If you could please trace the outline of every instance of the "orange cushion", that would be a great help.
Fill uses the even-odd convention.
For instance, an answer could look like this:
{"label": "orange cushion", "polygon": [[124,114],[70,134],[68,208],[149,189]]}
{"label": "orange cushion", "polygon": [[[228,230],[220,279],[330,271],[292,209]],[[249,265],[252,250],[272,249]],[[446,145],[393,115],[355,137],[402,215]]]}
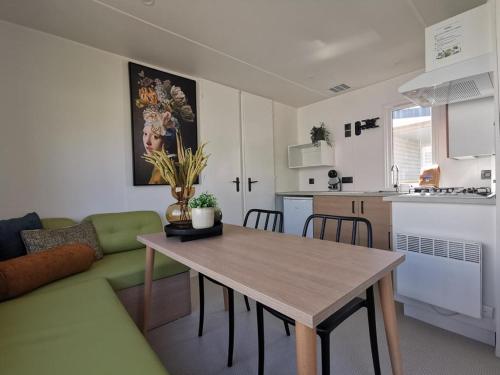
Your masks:
{"label": "orange cushion", "polygon": [[89,269],[95,259],[95,252],[90,246],[83,244],[69,244],[56,247],[44,252],[36,253],[11,259],[6,261],[0,262],[0,300],[12,298],[31,291],[39,287],[54,281]]}

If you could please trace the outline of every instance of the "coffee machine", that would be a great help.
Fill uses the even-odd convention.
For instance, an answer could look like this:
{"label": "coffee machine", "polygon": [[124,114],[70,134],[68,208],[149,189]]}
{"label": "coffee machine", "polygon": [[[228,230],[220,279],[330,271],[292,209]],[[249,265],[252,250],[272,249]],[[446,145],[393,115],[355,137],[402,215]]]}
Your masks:
{"label": "coffee machine", "polygon": [[342,189],[342,184],[341,179],[337,172],[337,171],[333,169],[328,172],[329,181],[328,179],[328,189],[331,191],[341,191]]}

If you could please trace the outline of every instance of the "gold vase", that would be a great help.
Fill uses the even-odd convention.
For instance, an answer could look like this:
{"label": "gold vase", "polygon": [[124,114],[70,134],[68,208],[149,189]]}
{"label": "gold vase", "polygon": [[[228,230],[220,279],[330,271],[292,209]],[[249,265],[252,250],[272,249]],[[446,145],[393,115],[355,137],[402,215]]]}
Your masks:
{"label": "gold vase", "polygon": [[191,218],[190,211],[188,205],[189,199],[193,197],[195,191],[194,187],[187,188],[185,187],[177,187],[171,189],[171,193],[173,197],[178,201],[168,206],[166,213],[166,218],[169,223],[176,227],[181,228],[186,228],[191,227]]}

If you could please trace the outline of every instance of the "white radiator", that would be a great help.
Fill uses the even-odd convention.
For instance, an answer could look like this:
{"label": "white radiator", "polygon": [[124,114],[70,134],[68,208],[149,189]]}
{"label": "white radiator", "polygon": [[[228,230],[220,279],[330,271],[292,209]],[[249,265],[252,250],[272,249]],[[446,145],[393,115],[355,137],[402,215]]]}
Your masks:
{"label": "white radiator", "polygon": [[406,254],[405,262],[398,267],[396,273],[397,285],[397,294],[462,314],[476,318],[481,318],[482,304],[482,243],[466,241],[449,240],[402,233],[395,233],[395,249]]}

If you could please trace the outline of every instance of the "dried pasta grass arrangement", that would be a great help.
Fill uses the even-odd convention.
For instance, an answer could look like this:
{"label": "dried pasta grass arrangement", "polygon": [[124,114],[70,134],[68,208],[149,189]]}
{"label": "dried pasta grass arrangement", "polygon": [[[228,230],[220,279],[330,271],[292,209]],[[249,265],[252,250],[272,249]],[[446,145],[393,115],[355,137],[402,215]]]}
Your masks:
{"label": "dried pasta grass arrangement", "polygon": [[194,184],[202,171],[206,166],[209,155],[204,154],[204,148],[206,144],[200,145],[194,154],[190,148],[184,149],[181,133],[176,131],[177,149],[177,160],[164,149],[163,147],[161,151],[154,151],[149,155],[146,154],[142,156],[146,161],[154,166],[154,168],[171,187],[172,196],[178,201],[167,208],[166,217],[169,222],[178,227],[191,227],[191,218],[188,206],[188,201],[195,194]]}

